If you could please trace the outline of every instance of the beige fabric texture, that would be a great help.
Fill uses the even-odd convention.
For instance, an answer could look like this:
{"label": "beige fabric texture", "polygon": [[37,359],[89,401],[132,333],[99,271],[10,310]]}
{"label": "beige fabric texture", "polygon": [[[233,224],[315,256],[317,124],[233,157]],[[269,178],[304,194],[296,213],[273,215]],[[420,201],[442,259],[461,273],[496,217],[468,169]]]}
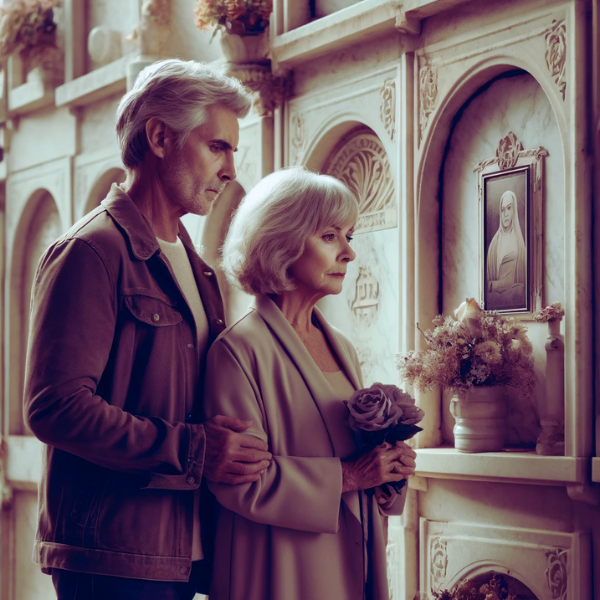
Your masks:
{"label": "beige fabric texture", "polygon": [[[351,455],[356,448],[346,422],[347,410],[275,303],[268,296],[258,296],[250,311],[222,334],[209,350],[204,404],[207,417],[222,414],[253,421],[248,433],[267,442],[274,459],[258,482],[235,486],[211,483],[210,487],[222,506],[218,521],[211,600],[363,600],[363,544],[359,492],[342,494],[341,458]],[[375,501],[362,495],[364,517],[370,512],[372,525],[369,535],[373,542],[374,589],[373,600],[388,600],[383,516]],[[353,345],[315,310],[315,315],[355,390],[362,387],[359,363]],[[400,514],[405,503],[404,488],[386,514]]]}

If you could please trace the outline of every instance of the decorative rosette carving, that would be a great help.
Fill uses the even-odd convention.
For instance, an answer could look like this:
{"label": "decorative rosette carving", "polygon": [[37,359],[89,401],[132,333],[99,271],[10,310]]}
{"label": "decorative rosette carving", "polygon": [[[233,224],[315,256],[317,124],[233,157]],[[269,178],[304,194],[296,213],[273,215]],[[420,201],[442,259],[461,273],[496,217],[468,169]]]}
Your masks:
{"label": "decorative rosette carving", "polygon": [[381,100],[380,111],[380,117],[383,124],[392,141],[393,141],[395,136],[396,116],[395,106],[396,104],[396,85],[394,79],[389,78],[385,81],[380,91]]}
{"label": "decorative rosette carving", "polygon": [[557,86],[564,101],[566,94],[566,27],[564,21],[553,20],[552,26],[546,30],[545,35],[546,47],[545,58],[547,67]]}
{"label": "decorative rosette carving", "polygon": [[553,600],[567,600],[567,581],[568,573],[567,569],[568,559],[568,551],[560,548],[556,548],[546,552],[547,562],[547,568],[545,572],[549,589]]}
{"label": "decorative rosette carving", "polygon": [[496,156],[498,160],[498,165],[501,170],[509,169],[515,166],[518,160],[520,153],[523,149],[522,143],[518,141],[516,136],[513,132],[509,132],[499,143],[499,146],[496,152]]}

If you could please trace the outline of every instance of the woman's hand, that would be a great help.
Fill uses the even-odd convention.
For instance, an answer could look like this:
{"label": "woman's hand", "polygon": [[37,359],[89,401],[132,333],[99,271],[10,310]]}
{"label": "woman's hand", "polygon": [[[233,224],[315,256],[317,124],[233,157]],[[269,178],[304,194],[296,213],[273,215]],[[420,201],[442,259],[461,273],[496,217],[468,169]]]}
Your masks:
{"label": "woman's hand", "polygon": [[352,491],[373,488],[386,483],[401,481],[414,473],[416,453],[405,442],[397,442],[393,446],[386,442],[368,452],[356,460],[342,462],[343,484],[342,493]]}

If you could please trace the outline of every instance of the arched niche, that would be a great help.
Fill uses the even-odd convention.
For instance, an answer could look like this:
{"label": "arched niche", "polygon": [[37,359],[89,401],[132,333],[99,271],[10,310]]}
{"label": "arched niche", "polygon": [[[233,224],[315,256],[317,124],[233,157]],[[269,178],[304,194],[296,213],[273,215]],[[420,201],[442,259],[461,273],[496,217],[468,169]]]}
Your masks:
{"label": "arched niche", "polygon": [[86,214],[98,206],[107,195],[113,183],[121,184],[125,181],[126,173],[123,168],[113,167],[104,172],[98,177],[93,185],[86,202],[82,216]]}
{"label": "arched niche", "polygon": [[[434,317],[444,311],[450,312],[450,306],[444,306],[443,290],[442,251],[441,243],[444,223],[442,205],[444,162],[450,146],[453,129],[470,103],[479,93],[493,82],[511,73],[529,74],[539,86],[551,108],[551,112],[559,132],[561,152],[565,145],[566,131],[562,111],[556,104],[555,96],[546,88],[547,82],[535,69],[529,70],[517,60],[508,61],[499,57],[484,61],[460,77],[441,101],[425,137],[416,172],[415,225],[415,310],[414,321],[424,329],[430,327]],[[442,441],[442,426],[439,391],[419,394],[420,402],[427,414],[434,415],[426,425],[426,430],[420,437],[424,446],[438,446]],[[426,344],[420,332],[414,331],[414,347],[423,348]],[[471,135],[478,136],[478,131],[475,126]],[[473,197],[477,199],[477,187],[473,191]],[[561,169],[565,159],[561,154]],[[480,159],[489,158],[483,155]]]}
{"label": "arched niche", "polygon": [[453,578],[448,586],[449,591],[467,581],[468,581],[478,590],[484,585],[489,584],[493,577],[495,579],[488,593],[492,593],[493,586],[498,585],[502,588],[514,593],[519,600],[542,600],[544,597],[542,590],[533,591],[538,587],[535,582],[528,580],[527,574],[517,573],[500,564],[493,565],[479,565],[475,567],[471,566],[464,569]]}
{"label": "arched niche", "polygon": [[10,280],[9,317],[9,338],[6,350],[9,354],[8,392],[9,430],[10,434],[19,434],[28,433],[22,419],[22,407],[27,343],[29,332],[29,316],[31,292],[35,275],[39,260],[43,253],[61,234],[63,229],[57,205],[52,195],[46,189],[39,189],[32,194],[26,204],[17,227],[13,249]]}
{"label": "arched niche", "polygon": [[398,186],[393,174],[394,170],[384,144],[375,131],[357,120],[349,119],[343,122],[335,121],[323,126],[320,134],[306,153],[305,166],[309,169],[330,175],[342,181],[357,197],[360,211],[352,244],[356,254],[355,262],[349,263],[342,293],[338,296],[325,297],[319,304],[326,317],[352,339],[357,350],[365,382],[380,381],[394,381],[397,377],[393,357],[398,351],[400,339],[399,307],[401,303],[399,285],[401,279],[400,254],[400,232],[398,226]]}
{"label": "arched niche", "polygon": [[251,297],[236,286],[230,284],[227,280],[219,265],[222,247],[234,213],[245,194],[244,188],[235,180],[228,183],[210,212],[205,221],[201,239],[202,255],[205,261],[216,270],[217,277],[225,309],[226,322],[230,324],[243,315],[251,301]]}

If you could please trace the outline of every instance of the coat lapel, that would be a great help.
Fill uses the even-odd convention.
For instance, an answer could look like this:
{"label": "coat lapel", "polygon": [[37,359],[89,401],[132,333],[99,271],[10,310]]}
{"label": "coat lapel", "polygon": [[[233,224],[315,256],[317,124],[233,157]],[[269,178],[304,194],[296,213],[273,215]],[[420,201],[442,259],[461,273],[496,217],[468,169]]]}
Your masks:
{"label": "coat lapel", "polygon": [[[337,397],[323,374],[290,324],[276,305],[268,296],[257,296],[253,308],[257,311],[286,350],[301,374],[323,419],[332,447],[333,454],[342,458],[349,456],[356,450],[351,431],[346,422],[346,410]],[[351,358],[338,334],[327,322],[319,311],[315,308],[315,315],[352,385],[356,389],[360,389],[360,376]],[[360,521],[360,510],[357,492],[343,493],[344,500],[355,517]]]}

